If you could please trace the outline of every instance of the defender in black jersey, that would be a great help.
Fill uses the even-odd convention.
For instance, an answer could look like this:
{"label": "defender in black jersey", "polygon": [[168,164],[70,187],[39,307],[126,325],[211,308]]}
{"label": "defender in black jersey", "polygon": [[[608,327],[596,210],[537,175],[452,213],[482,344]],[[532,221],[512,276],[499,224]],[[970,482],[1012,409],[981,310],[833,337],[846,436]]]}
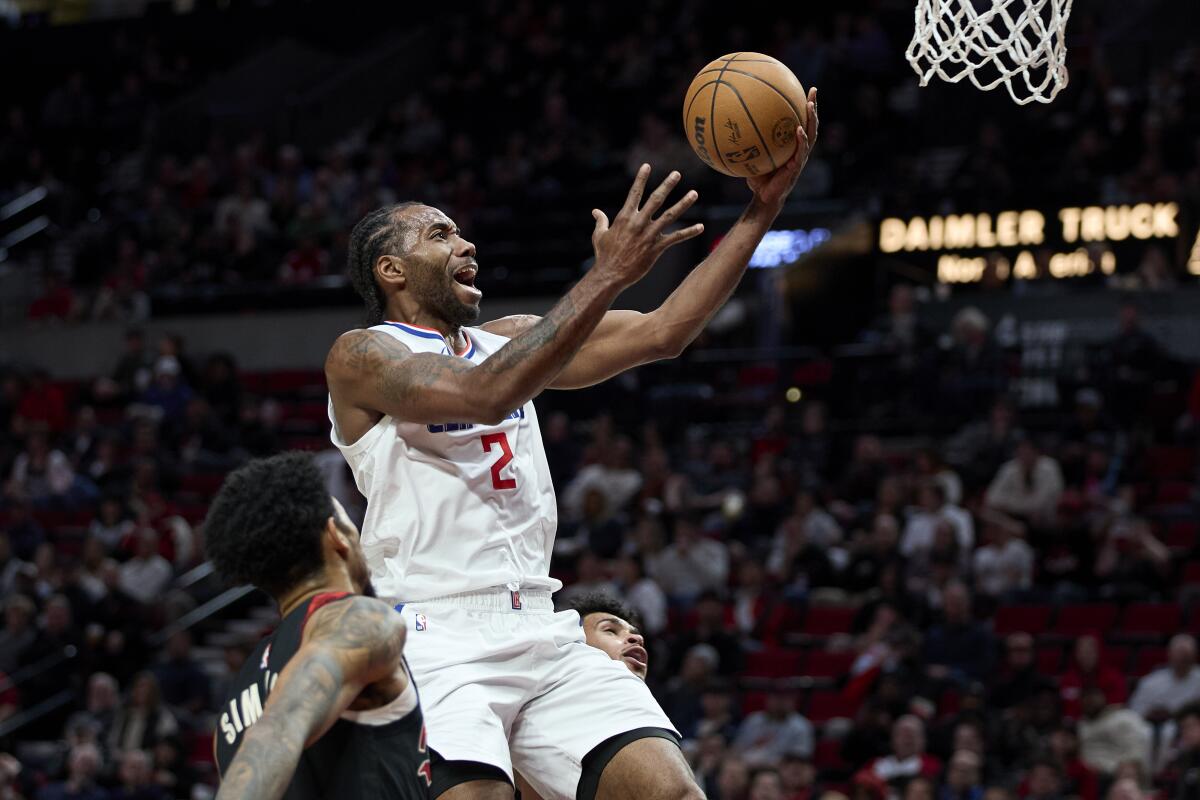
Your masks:
{"label": "defender in black jersey", "polygon": [[219,713],[214,751],[222,777],[218,800],[238,798],[305,800],[428,800],[431,771],[417,690],[402,654],[406,631],[401,617],[390,606],[374,598],[357,528],[326,490],[320,474],[308,454],[292,453],[252,462],[229,475],[211,506],[205,525],[208,553],[219,573],[233,582],[253,584],[273,596],[283,618],[274,632],[262,640],[244,666]]}

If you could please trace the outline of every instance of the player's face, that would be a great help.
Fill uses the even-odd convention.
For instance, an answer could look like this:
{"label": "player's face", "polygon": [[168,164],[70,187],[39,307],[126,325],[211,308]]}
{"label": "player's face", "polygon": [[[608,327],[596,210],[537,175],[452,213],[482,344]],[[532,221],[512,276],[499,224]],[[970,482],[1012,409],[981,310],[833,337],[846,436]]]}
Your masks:
{"label": "player's face", "polygon": [[349,542],[349,551],[347,559],[347,567],[351,580],[361,594],[371,597],[377,596],[370,581],[370,575],[361,546],[360,533],[353,521],[349,517],[341,503],[335,498],[331,498],[335,511],[334,519],[340,530]]}
{"label": "player's face", "polygon": [[426,206],[417,206],[407,210],[409,234],[406,238],[404,258],[406,291],[411,292],[421,308],[454,325],[462,326],[475,321],[479,317],[482,292],[474,286],[478,270],[474,245],[463,238],[455,223],[438,209]]}
{"label": "player's face", "polygon": [[614,660],[621,661],[636,675],[644,680],[648,670],[648,655],[645,649],[642,635],[625,620],[608,613],[596,612],[587,615],[582,622],[587,644],[605,652]]}

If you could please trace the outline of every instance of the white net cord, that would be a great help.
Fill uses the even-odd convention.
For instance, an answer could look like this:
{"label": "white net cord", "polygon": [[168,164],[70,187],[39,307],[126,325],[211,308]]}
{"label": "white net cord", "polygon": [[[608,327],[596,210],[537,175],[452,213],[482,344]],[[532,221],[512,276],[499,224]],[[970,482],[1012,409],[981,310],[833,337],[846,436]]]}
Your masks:
{"label": "white net cord", "polygon": [[952,83],[968,78],[981,90],[991,90],[1003,82],[1014,102],[1022,105],[1036,101],[1048,104],[1067,84],[1065,29],[1073,0],[918,0],[915,15],[915,32],[906,52],[909,62],[920,77],[920,86],[926,86],[934,75]]}

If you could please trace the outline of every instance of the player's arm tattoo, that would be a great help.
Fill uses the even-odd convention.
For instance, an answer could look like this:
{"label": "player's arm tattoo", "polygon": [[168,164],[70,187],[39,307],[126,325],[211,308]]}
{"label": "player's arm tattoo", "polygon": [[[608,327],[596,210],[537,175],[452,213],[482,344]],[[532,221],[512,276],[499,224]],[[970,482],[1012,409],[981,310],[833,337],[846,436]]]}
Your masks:
{"label": "player's arm tattoo", "polygon": [[403,649],[404,629],[399,616],[383,602],[362,596],[336,602],[319,610],[310,621],[305,643],[285,668],[271,692],[261,718],[247,729],[239,750],[223,777],[217,800],[281,798],[289,785],[304,748],[331,726],[365,686],[394,672]]}

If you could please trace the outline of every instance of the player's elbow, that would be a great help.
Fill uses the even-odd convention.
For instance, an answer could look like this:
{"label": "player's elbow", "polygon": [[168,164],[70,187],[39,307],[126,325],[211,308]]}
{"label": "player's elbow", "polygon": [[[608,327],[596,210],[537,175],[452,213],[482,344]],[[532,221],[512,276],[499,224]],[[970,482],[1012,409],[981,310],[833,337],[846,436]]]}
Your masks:
{"label": "player's elbow", "polygon": [[673,359],[679,357],[686,348],[688,343],[683,337],[667,335],[660,338],[656,345],[655,350],[653,354],[654,360],[660,360]]}

